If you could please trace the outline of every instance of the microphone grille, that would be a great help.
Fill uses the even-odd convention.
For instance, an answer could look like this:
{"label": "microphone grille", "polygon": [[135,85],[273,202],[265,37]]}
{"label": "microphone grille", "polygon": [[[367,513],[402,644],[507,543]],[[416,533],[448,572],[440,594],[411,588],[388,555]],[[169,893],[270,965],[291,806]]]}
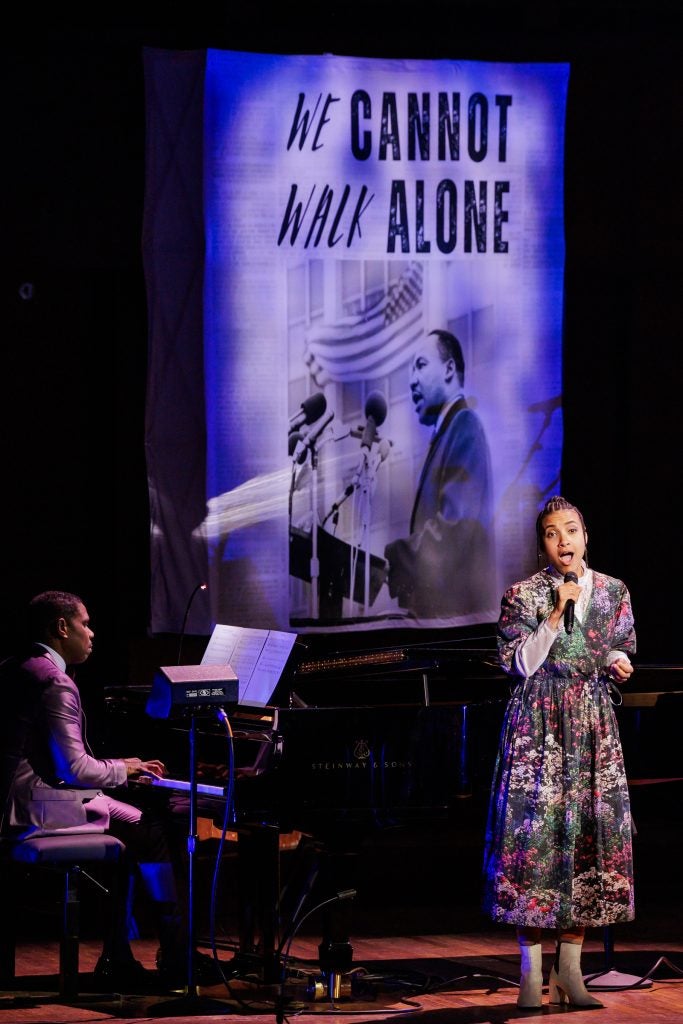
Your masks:
{"label": "microphone grille", "polygon": [[327,406],[327,400],[322,392],[318,392],[304,400],[301,407],[305,414],[305,423],[311,424],[321,417],[326,412]]}
{"label": "microphone grille", "polygon": [[384,394],[379,391],[373,391],[368,394],[365,405],[365,414],[366,418],[372,417],[376,425],[379,426],[384,422],[387,414],[387,403]]}
{"label": "microphone grille", "polygon": [[288,453],[291,458],[296,450],[297,445],[302,439],[302,435],[300,431],[294,431],[289,435],[288,440]]}

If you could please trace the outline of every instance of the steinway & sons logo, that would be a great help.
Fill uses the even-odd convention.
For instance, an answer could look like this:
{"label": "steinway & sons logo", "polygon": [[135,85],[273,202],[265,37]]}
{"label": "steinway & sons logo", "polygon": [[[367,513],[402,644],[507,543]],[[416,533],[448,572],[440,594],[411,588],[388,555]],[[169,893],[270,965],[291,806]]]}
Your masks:
{"label": "steinway & sons logo", "polygon": [[388,770],[411,769],[414,765],[410,759],[405,759],[386,757],[384,750],[378,757],[373,753],[372,746],[366,738],[358,738],[351,743],[352,755],[348,757],[311,762],[311,770],[316,772],[357,770]]}

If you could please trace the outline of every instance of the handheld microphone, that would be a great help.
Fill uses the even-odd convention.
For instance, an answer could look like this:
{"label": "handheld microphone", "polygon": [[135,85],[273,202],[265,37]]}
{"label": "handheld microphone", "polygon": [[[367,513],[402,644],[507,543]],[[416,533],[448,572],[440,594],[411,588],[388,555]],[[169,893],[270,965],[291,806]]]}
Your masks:
{"label": "handheld microphone", "polygon": [[[564,626],[566,634],[571,634],[573,630],[574,620],[574,614],[575,604],[574,600],[568,600],[565,605],[564,614]],[[569,582],[578,583],[578,578],[575,572],[569,572],[565,574],[564,579],[565,583]]]}
{"label": "handheld microphone", "polygon": [[326,412],[327,406],[326,398],[321,391],[303,400],[299,411],[289,418],[289,432],[296,431],[301,426],[305,424],[311,424],[321,417]]}
{"label": "handheld microphone", "polygon": [[376,438],[377,431],[377,427],[381,426],[386,417],[387,411],[387,402],[381,391],[373,391],[368,395],[365,405],[366,424],[364,428],[361,443],[361,447],[365,447],[369,450]]}

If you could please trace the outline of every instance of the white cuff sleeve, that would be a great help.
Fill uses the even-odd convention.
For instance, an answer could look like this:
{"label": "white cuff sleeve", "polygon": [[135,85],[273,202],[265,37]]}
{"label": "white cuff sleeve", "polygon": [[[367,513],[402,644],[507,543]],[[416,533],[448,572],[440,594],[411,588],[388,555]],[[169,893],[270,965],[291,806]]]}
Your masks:
{"label": "white cuff sleeve", "polygon": [[525,678],[528,678],[535,673],[545,660],[559,630],[554,630],[545,619],[538,627],[521,642],[515,653],[514,662],[517,672]]}

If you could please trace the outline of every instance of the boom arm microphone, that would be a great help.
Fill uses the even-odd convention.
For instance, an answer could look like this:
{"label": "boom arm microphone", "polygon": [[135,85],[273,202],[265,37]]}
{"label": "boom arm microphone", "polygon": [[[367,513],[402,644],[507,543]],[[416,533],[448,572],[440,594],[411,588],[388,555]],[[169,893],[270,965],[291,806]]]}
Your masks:
{"label": "boom arm microphone", "polygon": [[289,418],[289,432],[298,430],[303,424],[311,424],[323,416],[327,408],[327,402],[325,396],[321,391],[303,400],[299,411]]}
{"label": "boom arm microphone", "polygon": [[[575,603],[574,600],[568,600],[565,605],[564,614],[564,626],[566,634],[571,634],[573,630],[574,620]],[[578,583],[578,578],[575,572],[567,572],[564,577],[564,582],[567,583],[569,582]]]}

